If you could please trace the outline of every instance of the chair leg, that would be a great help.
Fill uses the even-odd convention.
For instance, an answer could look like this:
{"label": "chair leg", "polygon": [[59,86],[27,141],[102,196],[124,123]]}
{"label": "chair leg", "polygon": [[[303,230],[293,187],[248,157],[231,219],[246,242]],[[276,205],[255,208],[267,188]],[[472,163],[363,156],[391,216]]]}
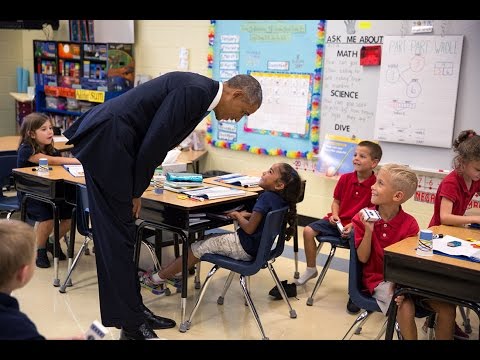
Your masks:
{"label": "chair leg", "polygon": [[387,323],[388,318],[385,318],[385,320],[382,326],[382,327],[376,337],[375,340],[380,340],[381,337],[385,334]]}
{"label": "chair leg", "polygon": [[465,331],[465,333],[470,334],[471,334],[472,330],[469,317],[470,309],[471,308],[467,308],[466,312],[464,307],[459,307],[459,310],[463,320],[463,324]]}
{"label": "chair leg", "polygon": [[[240,284],[244,294],[246,300],[254,318],[257,326],[262,336],[262,340],[268,340],[268,337],[266,337],[265,333],[263,328],[259,317],[250,295],[246,285],[245,277],[242,275],[240,275]],[[280,289],[281,285],[279,288]]]}
{"label": "chair leg", "polygon": [[195,266],[195,270],[194,285],[195,289],[200,289],[201,286],[200,277],[201,261],[199,261]]}
{"label": "chair leg", "polygon": [[352,325],[342,339],[343,340],[345,340],[355,326],[356,326],[355,332],[353,333],[358,334],[361,332],[361,327],[366,320],[370,314],[369,312],[365,310],[358,316]]}
{"label": "chair leg", "polygon": [[289,308],[290,318],[296,318],[297,316],[296,312],[292,307],[289,301],[284,288],[283,287],[274,269],[272,264],[268,261],[267,265],[271,275],[274,280],[279,291],[283,299]]}
{"label": "chair leg", "polygon": [[180,325],[179,331],[183,333],[190,329],[192,322],[193,316],[194,316],[205,293],[205,291],[211,279],[216,272],[219,268],[219,266],[218,265],[214,265],[207,275],[207,276],[200,290],[194,306],[190,314],[188,319],[185,323]]}
{"label": "chair leg", "polygon": [[[332,244],[331,243],[331,248],[329,254],[320,274],[318,278],[314,288],[311,295],[310,296],[307,300],[306,304],[309,306],[313,306],[313,299],[321,284],[330,266],[332,260],[333,260],[336,250],[336,246]],[[321,242],[317,248],[317,257],[320,250],[321,246]]]}
{"label": "chair leg", "polygon": [[59,290],[60,293],[64,293],[66,292],[66,288],[69,284],[69,282],[71,287],[71,284],[70,279],[72,274],[76,267],[78,262],[85,250],[88,245],[88,243],[91,239],[88,237],[86,237],[84,242],[83,243],[72,264],[69,269],[67,276],[64,282],[61,286]]}
{"label": "chair leg", "polygon": [[217,300],[217,304],[222,305],[223,305],[224,301],[224,296],[225,298],[226,293],[230,286],[234,277],[235,273],[232,271],[230,271],[230,272],[225,283],[223,290],[221,294],[218,298]]}

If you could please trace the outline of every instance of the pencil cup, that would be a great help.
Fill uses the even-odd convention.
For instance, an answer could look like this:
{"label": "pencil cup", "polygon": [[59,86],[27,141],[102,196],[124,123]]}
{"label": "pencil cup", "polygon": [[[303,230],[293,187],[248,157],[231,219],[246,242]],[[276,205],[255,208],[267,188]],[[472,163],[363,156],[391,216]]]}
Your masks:
{"label": "pencil cup", "polygon": [[38,174],[41,175],[49,175],[49,170],[48,159],[46,158],[41,158],[39,159]]}
{"label": "pencil cup", "polygon": [[154,186],[154,193],[157,194],[163,194],[164,189],[163,186],[163,182],[155,181]]}
{"label": "pencil cup", "polygon": [[421,230],[419,234],[419,238],[417,247],[416,252],[417,255],[424,256],[433,256],[433,232],[430,230]]}

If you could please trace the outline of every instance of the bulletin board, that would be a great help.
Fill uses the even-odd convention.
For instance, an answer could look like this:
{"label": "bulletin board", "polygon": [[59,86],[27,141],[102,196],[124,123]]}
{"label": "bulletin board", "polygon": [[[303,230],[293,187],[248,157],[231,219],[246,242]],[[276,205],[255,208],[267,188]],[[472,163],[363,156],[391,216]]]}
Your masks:
{"label": "bulletin board", "polygon": [[261,154],[285,156],[291,158],[311,158],[319,152],[319,110],[320,106],[325,20],[212,20],[209,33],[209,45],[208,64],[212,78],[223,82],[238,74],[252,74],[262,85],[263,99],[262,106],[253,114],[237,122],[217,122],[212,111],[207,126],[207,142],[213,146]]}

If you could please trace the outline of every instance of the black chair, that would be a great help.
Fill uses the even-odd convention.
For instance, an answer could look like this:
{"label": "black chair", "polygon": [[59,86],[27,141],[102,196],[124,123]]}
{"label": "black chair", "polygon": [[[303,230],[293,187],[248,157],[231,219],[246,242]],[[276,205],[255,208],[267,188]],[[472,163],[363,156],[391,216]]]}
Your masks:
{"label": "black chair", "polygon": [[7,213],[6,218],[9,219],[13,213],[20,210],[20,204],[17,197],[16,193],[12,196],[5,196],[3,193],[3,188],[5,185],[8,189],[11,183],[12,168],[13,169],[17,167],[17,156],[16,152],[12,152],[0,152],[0,213]]}
{"label": "black chair", "polygon": [[[356,326],[354,333],[357,335],[361,333],[362,327],[372,312],[382,312],[376,301],[369,293],[363,290],[364,287],[362,283],[362,263],[358,260],[357,253],[354,243],[354,237],[350,237],[349,240],[350,253],[349,266],[349,275],[348,290],[350,298],[353,302],[355,304],[363,310],[357,317],[352,325],[342,339],[345,340],[355,326]],[[435,313],[429,312],[419,308],[416,312],[416,317],[422,317],[429,316],[427,334],[429,339],[433,339],[433,329],[435,321]],[[385,321],[376,338],[377,341],[385,333],[387,324],[387,318],[386,316]],[[399,339],[402,339],[402,337],[397,323],[395,327]]]}
{"label": "black chair", "polygon": [[78,233],[85,237],[85,239],[80,249],[70,266],[66,279],[59,289],[60,293],[66,293],[66,286],[72,286],[71,280],[71,276],[77,265],[81,257],[86,251],[88,248],[88,244],[93,238],[93,233],[90,224],[89,209],[89,205],[86,186],[81,184],[77,184],[76,189],[76,207],[73,211],[72,218],[72,227],[68,252],[69,260],[73,257],[75,238],[75,227],[78,231]]}
{"label": "black chair", "polygon": [[[184,332],[190,329],[193,317],[198,308],[212,277],[220,267],[232,271],[225,285],[227,289],[233,275],[232,272],[240,274],[240,285],[242,289],[246,300],[255,320],[263,339],[267,339],[255,307],[246,284],[246,277],[256,274],[261,268],[268,268],[274,280],[276,285],[289,308],[291,318],[296,318],[297,316],[290,304],[284,289],[272,265],[276,258],[282,254],[284,248],[285,238],[285,226],[286,228],[285,216],[288,211],[288,206],[280,209],[269,212],[266,217],[259,248],[256,258],[251,261],[239,261],[225,256],[214,254],[206,254],[201,257],[200,261],[207,261],[215,264],[209,272],[201,288],[194,306],[188,320],[180,326],[180,331]],[[223,304],[223,297],[216,302],[220,305]],[[276,239],[277,239],[275,247],[273,247]]]}
{"label": "black chair", "polygon": [[330,243],[330,251],[312,292],[306,303],[309,307],[313,305],[313,298],[321,285],[326,274],[335,255],[336,249],[339,248],[349,249],[350,247],[348,239],[339,237],[331,236],[320,236],[322,235],[316,237],[319,243],[316,250],[316,254],[317,258],[324,243]]}

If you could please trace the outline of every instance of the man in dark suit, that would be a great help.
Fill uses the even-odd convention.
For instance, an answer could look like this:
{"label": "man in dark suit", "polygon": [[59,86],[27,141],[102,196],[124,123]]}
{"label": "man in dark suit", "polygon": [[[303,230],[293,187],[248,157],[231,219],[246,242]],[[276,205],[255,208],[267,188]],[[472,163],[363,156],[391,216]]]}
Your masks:
{"label": "man in dark suit", "polygon": [[102,323],[108,327],[113,326],[122,329],[120,339],[144,339],[157,337],[153,329],[171,328],[176,325],[174,320],[155,315],[143,304],[139,281],[133,260],[135,239],[135,218],[139,215],[141,204],[140,198],[148,186],[156,167],[162,163],[168,151],[185,139],[212,109],[217,120],[234,120],[238,122],[243,116],[252,114],[260,107],[262,100],[262,89],[257,80],[249,75],[238,75],[223,83],[198,74],[185,72],[171,72],[144,83],[111,100],[96,106],[76,120],[64,134],[74,146],[72,153],[83,164],[88,192],[95,247]]}

